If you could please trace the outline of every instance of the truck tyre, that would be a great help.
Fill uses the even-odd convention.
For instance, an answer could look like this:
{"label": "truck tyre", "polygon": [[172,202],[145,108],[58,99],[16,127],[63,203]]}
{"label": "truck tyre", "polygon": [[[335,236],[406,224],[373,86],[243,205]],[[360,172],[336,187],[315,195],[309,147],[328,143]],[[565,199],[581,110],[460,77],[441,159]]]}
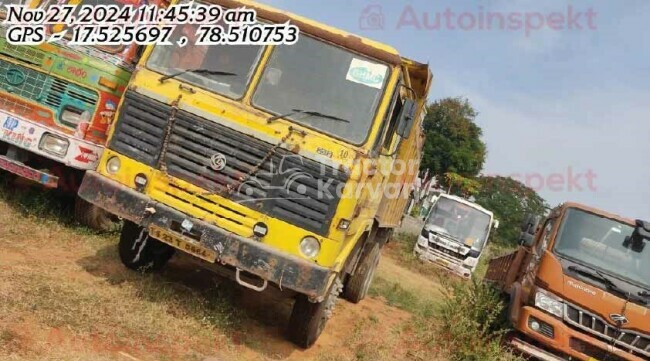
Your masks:
{"label": "truck tyre", "polygon": [[327,296],[321,303],[314,303],[310,302],[307,296],[300,294],[295,301],[289,323],[288,334],[288,339],[299,347],[306,349],[312,347],[322,332],[328,320],[331,318],[335,304],[342,289],[342,284],[338,276],[333,283]]}
{"label": "truck tyre", "polygon": [[86,226],[94,230],[102,232],[113,232],[118,230],[120,225],[117,217],[77,196],[75,202],[75,208],[74,210],[75,220],[81,224]]}
{"label": "truck tyre", "polygon": [[379,262],[381,254],[381,249],[379,244],[373,243],[370,250],[365,252],[358,264],[356,269],[352,275],[348,277],[343,294],[343,298],[355,304],[361,301],[366,297]]}
{"label": "truck tyre", "polygon": [[163,268],[173,255],[175,250],[170,246],[150,237],[148,233],[145,229],[130,221],[125,221],[121,234],[118,246],[119,255],[122,262],[126,267],[136,271],[145,272],[157,271]]}

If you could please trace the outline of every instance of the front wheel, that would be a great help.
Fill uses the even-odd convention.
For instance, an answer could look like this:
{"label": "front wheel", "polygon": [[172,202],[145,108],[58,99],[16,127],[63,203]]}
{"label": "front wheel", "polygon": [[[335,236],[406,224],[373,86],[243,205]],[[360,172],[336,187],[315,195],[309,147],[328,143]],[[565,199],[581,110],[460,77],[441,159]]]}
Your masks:
{"label": "front wheel", "polygon": [[342,283],[337,276],[325,300],[319,303],[313,303],[309,301],[307,296],[301,294],[297,298],[294,304],[289,324],[288,336],[289,340],[300,347],[307,349],[313,345],[321,334],[324,329],[327,322],[331,317],[333,312],[334,306],[342,289]]}
{"label": "front wheel", "polygon": [[367,295],[380,259],[381,253],[381,247],[377,242],[370,245],[371,248],[364,253],[353,274],[348,277],[343,293],[343,297],[350,302],[357,303],[364,299]]}
{"label": "front wheel", "polygon": [[122,262],[126,267],[140,272],[157,271],[163,268],[175,252],[174,248],[155,239],[150,237],[146,229],[130,221],[125,221],[121,234],[118,246],[119,255]]}
{"label": "front wheel", "polygon": [[117,231],[120,225],[119,220],[117,217],[77,196],[76,199],[74,212],[76,221],[94,230],[102,232],[110,232]]}

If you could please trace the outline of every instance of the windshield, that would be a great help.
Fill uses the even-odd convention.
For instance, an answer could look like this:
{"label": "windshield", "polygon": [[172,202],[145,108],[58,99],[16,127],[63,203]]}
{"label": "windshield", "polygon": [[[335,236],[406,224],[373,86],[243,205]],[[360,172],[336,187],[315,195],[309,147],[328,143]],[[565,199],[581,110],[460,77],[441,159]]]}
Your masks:
{"label": "windshield", "polygon": [[[147,62],[147,67],[164,75],[174,75],[180,73],[175,78],[219,94],[235,99],[242,98],[264,47],[255,45],[240,45],[236,46],[222,45],[216,45],[208,46],[195,44],[197,25],[186,25],[177,27],[171,39],[172,43],[176,44],[181,35],[188,36],[189,42],[184,48],[177,45],[163,46],[156,46]],[[210,72],[219,72],[232,73],[228,75],[210,74]],[[190,70],[201,70],[194,73]]]}
{"label": "windshield", "polygon": [[[253,98],[254,105],[276,115],[289,114],[286,118],[332,135],[354,144],[362,144],[366,139],[378,106],[381,100],[389,73],[388,66],[327,43],[302,35],[296,44],[279,46],[275,48]],[[330,117],[300,113],[291,114],[296,109],[305,110],[315,113],[330,115]],[[336,121],[332,117],[342,119]]]}
{"label": "windshield", "polygon": [[474,250],[481,250],[485,244],[490,227],[491,219],[490,215],[460,202],[448,198],[440,197],[431,211],[426,224],[432,226],[431,230],[438,233],[446,234],[460,242],[472,247]]}
{"label": "windshield", "polygon": [[556,254],[585,265],[600,270],[641,287],[650,289],[650,252],[647,248],[644,252],[638,253],[624,246],[625,240],[635,231],[632,226],[576,209],[569,209],[559,232],[554,250]]}

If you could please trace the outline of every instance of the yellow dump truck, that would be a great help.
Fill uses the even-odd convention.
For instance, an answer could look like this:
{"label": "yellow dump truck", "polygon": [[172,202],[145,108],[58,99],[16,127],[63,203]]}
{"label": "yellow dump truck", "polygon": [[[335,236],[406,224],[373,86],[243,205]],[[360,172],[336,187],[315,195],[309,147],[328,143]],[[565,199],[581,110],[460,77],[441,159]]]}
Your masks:
{"label": "yellow dump truck", "polygon": [[339,294],[353,303],[359,302],[367,293],[384,244],[394,228],[399,227],[419,165],[423,143],[422,123],[432,76],[428,66],[402,57],[392,48],[292,14],[251,2],[217,1],[211,2],[226,8],[254,8],[261,23],[284,24],[289,22],[300,29],[299,39],[292,45],[266,46],[249,45],[237,46],[216,45],[200,48],[168,46],[148,46],[120,104],[104,154],[96,171],[87,174],[80,189],[80,197],[125,219],[119,246],[120,257],[127,267],[138,270],[154,270],[163,266],[175,251],[185,252],[207,267],[230,274],[241,286],[260,291],[272,284],[296,299],[289,325],[289,338],[301,347],[310,347],[321,333]]}

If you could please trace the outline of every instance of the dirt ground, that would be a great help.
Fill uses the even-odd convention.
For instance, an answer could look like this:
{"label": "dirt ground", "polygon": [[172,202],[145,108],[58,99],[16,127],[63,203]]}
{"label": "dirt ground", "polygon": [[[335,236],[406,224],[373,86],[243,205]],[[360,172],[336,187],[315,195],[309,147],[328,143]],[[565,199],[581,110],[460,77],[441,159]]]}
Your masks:
{"label": "dirt ground", "polygon": [[[271,289],[261,294],[245,290],[206,271],[199,270],[176,257],[162,273],[153,275],[140,274],[126,270],[119,261],[116,249],[117,235],[98,236],[56,221],[22,217],[16,206],[0,201],[0,360],[198,360],[202,361],[235,360],[386,360],[419,359],[410,353],[409,313],[387,305],[382,298],[369,298],[356,305],[339,300],[333,317],[316,345],[308,351],[300,350],[284,340],[283,336],[292,304],[279,290]],[[403,268],[390,258],[383,257],[378,276],[424,296],[440,292],[436,281]]]}

